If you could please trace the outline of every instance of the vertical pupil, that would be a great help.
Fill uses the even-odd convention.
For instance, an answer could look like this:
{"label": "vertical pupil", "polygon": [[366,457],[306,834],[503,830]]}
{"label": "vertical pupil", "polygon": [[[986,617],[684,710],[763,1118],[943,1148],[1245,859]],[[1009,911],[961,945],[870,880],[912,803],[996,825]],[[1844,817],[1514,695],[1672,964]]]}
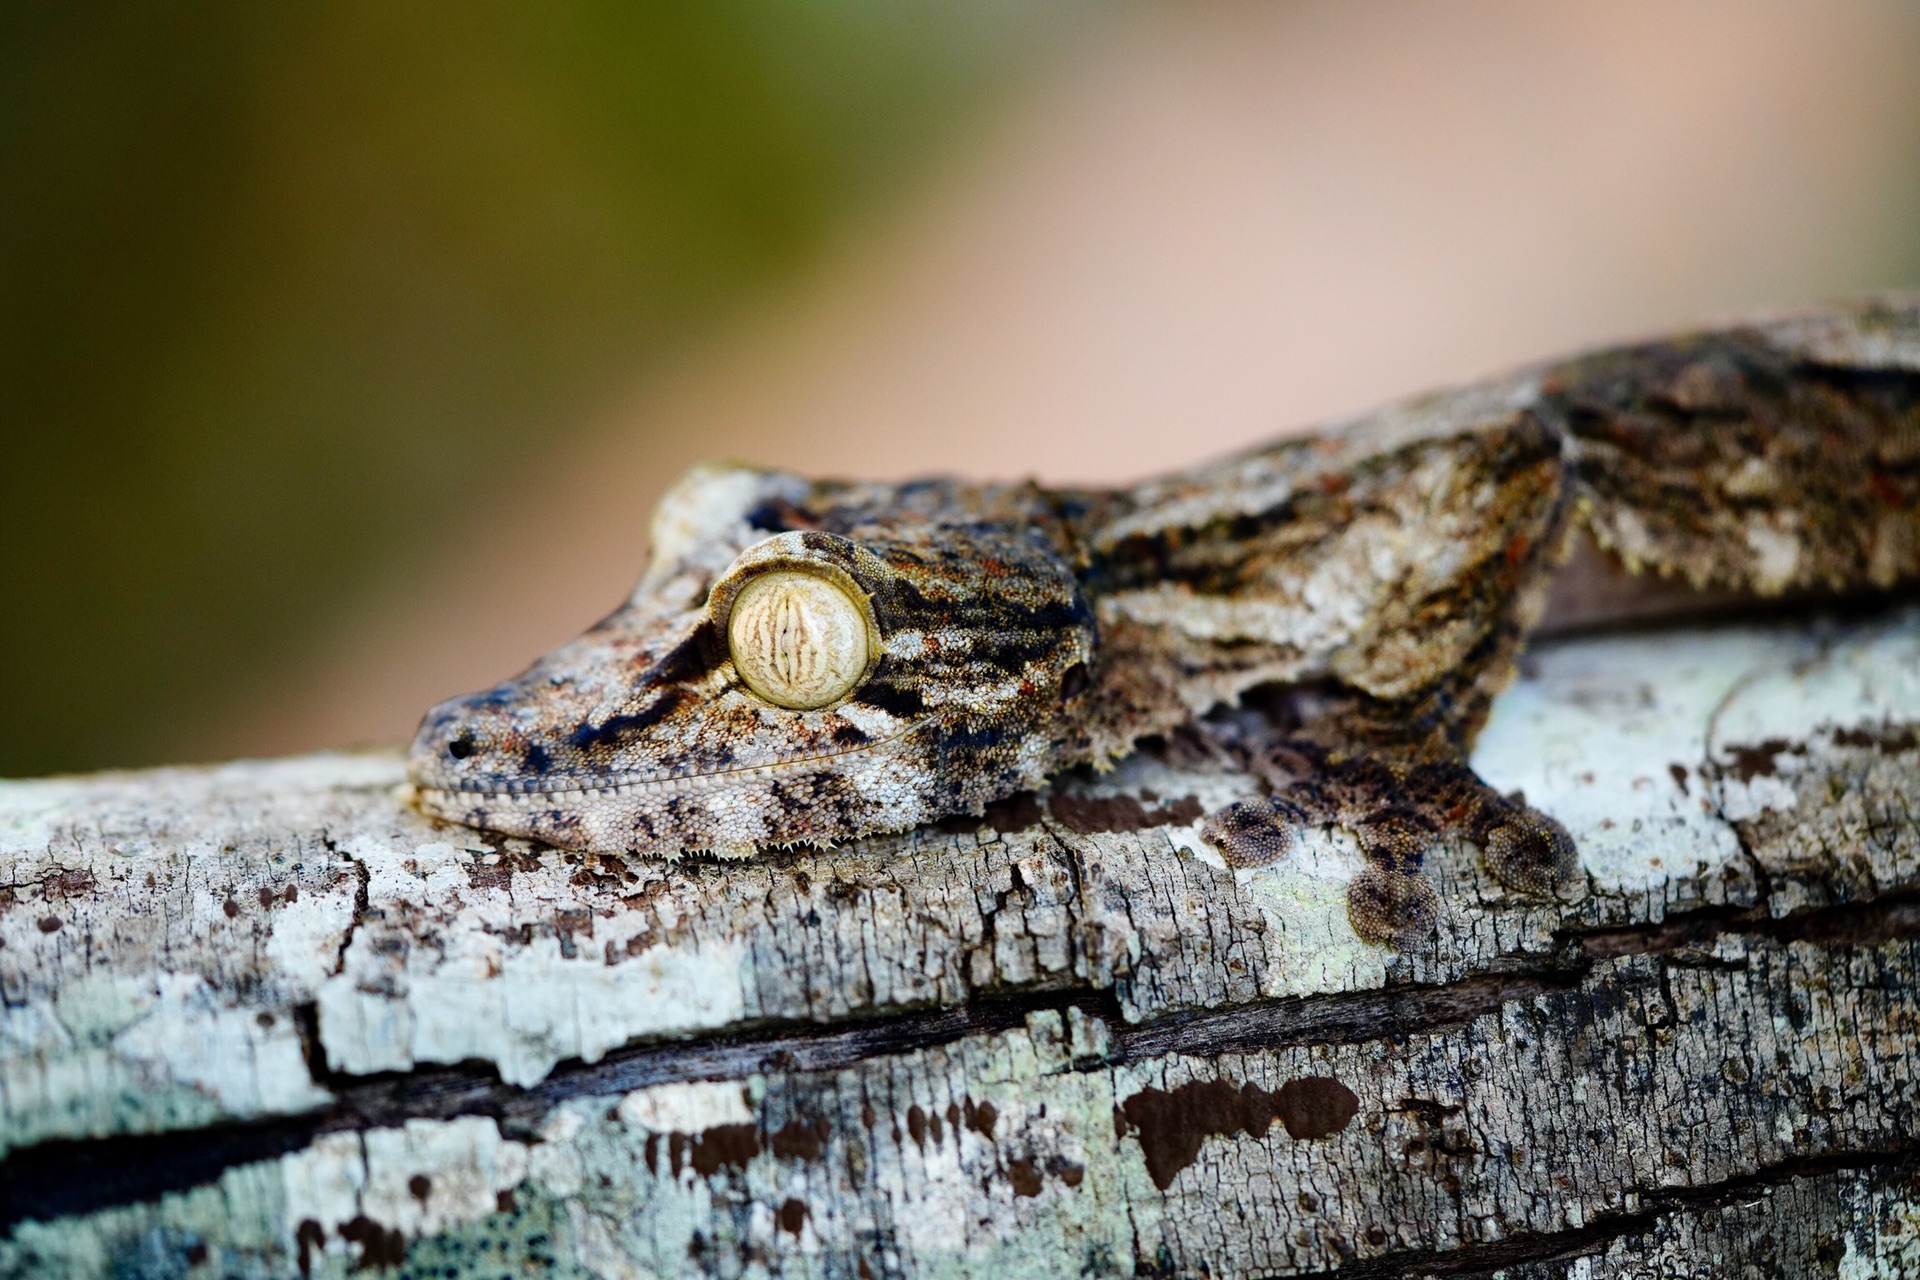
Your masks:
{"label": "vertical pupil", "polygon": [[767,647],[772,656],[778,677],[790,686],[804,686],[818,680],[822,674],[823,646],[815,633],[818,628],[808,609],[799,599],[790,596],[781,600],[778,608],[770,613],[768,620],[772,631]]}
{"label": "vertical pupil", "polygon": [[745,585],[734,601],[728,626],[728,640],[736,671],[757,695],[780,706],[795,709],[819,708],[845,695],[858,681],[868,662],[868,639],[858,605],[845,589],[814,574],[785,570],[766,573]]}

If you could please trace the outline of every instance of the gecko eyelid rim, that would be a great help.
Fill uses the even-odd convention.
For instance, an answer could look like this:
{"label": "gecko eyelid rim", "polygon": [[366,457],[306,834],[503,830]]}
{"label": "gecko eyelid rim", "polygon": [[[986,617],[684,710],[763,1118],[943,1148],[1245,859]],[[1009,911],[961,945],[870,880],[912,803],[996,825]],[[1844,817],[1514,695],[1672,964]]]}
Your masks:
{"label": "gecko eyelid rim", "polygon": [[825,566],[788,564],[768,567],[745,578],[728,598],[724,631],[733,667],[749,691],[766,702],[790,710],[817,710],[840,702],[863,683],[879,656],[879,639],[866,593],[847,575]]}

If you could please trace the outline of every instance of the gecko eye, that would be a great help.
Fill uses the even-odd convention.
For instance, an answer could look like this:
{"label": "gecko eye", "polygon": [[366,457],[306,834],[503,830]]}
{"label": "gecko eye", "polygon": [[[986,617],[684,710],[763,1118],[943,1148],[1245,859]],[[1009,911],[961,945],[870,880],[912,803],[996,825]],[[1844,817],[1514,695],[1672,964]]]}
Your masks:
{"label": "gecko eye", "polygon": [[733,602],[727,628],[730,653],[736,670],[754,694],[778,706],[798,710],[816,709],[837,701],[859,684],[874,657],[866,613],[842,585],[805,570],[779,569],[763,573],[746,582]]}

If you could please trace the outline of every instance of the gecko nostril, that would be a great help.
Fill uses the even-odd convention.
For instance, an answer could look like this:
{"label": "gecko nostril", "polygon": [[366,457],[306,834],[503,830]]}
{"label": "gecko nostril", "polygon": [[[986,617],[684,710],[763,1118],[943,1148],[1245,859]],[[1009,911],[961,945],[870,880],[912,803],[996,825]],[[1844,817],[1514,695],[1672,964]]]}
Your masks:
{"label": "gecko nostril", "polygon": [[447,748],[448,754],[457,760],[464,760],[473,754],[475,747],[473,740],[467,735],[463,734],[449,741]]}

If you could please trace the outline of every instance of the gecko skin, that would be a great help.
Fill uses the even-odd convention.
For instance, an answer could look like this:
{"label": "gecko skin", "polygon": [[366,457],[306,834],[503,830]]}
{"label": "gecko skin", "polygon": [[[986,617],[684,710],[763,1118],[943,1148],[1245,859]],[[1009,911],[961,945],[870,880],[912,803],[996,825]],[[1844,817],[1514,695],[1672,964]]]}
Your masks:
{"label": "gecko skin", "polygon": [[1354,830],[1369,860],[1349,888],[1349,916],[1363,938],[1408,945],[1430,930],[1438,907],[1420,865],[1429,846],[1454,831],[1477,843],[1494,878],[1523,894],[1577,887],[1576,851],[1558,823],[1478,780],[1466,754],[1542,610],[1549,580],[1578,530],[1630,570],[1759,595],[1890,588],[1920,574],[1920,298],[1882,298],[1600,352],[1397,405],[1328,430],[1122,490],[1079,490],[937,479],[900,484],[824,481],[734,465],[696,468],[664,497],[654,517],[652,559],[631,599],[603,622],[494,689],[442,703],[425,717],[409,759],[419,805],[432,816],[570,848],[674,856],[694,850],[741,857],[764,845],[825,844],[971,812],[1073,766],[1106,764],[1257,689],[1280,727],[1243,757],[1273,793],[1213,814],[1202,834],[1237,866],[1281,857],[1300,823],[1337,822]]}

